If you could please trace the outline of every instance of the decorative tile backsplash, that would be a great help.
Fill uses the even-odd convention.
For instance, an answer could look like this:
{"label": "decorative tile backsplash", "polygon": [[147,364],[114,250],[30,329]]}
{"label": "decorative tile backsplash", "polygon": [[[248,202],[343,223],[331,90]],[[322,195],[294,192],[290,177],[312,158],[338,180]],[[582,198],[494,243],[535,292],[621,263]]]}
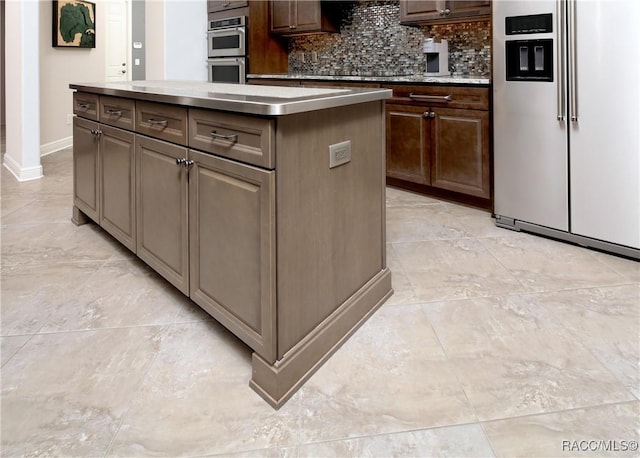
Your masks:
{"label": "decorative tile backsplash", "polygon": [[379,76],[412,75],[424,73],[426,62],[422,48],[425,38],[447,39],[449,48],[449,68],[453,75],[476,76],[488,77],[490,73],[490,44],[491,40],[490,21],[417,27],[405,26],[399,24],[399,0],[371,0],[356,2],[343,2],[342,7],[342,17],[339,34],[322,34],[297,36],[289,39],[289,72],[297,74]]}

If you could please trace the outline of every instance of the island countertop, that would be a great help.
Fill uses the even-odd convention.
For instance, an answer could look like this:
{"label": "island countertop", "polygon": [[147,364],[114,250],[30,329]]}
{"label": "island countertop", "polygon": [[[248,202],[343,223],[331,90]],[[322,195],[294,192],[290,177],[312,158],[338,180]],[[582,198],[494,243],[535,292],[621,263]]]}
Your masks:
{"label": "island countertop", "polygon": [[125,81],[121,82],[73,83],[68,86],[72,89],[85,92],[181,105],[251,114],[277,116],[311,111],[386,99],[392,96],[392,91],[387,89],[337,88],[333,89],[266,86],[214,83],[191,81]]}

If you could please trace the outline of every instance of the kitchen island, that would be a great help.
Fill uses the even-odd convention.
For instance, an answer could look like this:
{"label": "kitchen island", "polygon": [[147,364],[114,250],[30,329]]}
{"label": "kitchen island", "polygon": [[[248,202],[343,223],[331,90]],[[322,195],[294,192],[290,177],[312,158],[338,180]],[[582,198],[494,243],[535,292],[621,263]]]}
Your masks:
{"label": "kitchen island", "polygon": [[117,83],[70,84],[74,91],[74,197],[73,220],[77,225],[93,220],[254,350],[250,386],[275,408],[283,404],[391,294],[391,275],[385,258],[385,154],[384,101],[392,92],[384,89],[345,89],[291,88],[187,82],[137,81]]}

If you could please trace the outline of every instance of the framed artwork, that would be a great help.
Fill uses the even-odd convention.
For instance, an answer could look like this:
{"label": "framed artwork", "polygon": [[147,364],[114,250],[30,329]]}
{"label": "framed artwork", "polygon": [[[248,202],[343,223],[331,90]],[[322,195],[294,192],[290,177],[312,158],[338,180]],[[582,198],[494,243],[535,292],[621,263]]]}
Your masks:
{"label": "framed artwork", "polygon": [[53,36],[52,47],[58,47],[85,48],[95,48],[95,3],[82,0],[53,0]]}

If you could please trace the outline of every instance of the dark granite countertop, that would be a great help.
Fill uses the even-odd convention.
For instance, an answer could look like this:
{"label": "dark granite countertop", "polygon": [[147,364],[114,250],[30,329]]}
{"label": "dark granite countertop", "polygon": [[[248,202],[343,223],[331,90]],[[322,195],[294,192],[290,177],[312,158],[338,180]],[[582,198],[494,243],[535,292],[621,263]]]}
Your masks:
{"label": "dark granite countertop", "polygon": [[409,83],[422,84],[457,84],[480,85],[489,85],[491,80],[487,77],[467,76],[435,76],[413,75],[383,76],[359,76],[337,75],[317,75],[295,74],[248,74],[247,79],[281,79],[304,80],[340,81],[351,82],[377,82],[383,84],[405,84]]}

